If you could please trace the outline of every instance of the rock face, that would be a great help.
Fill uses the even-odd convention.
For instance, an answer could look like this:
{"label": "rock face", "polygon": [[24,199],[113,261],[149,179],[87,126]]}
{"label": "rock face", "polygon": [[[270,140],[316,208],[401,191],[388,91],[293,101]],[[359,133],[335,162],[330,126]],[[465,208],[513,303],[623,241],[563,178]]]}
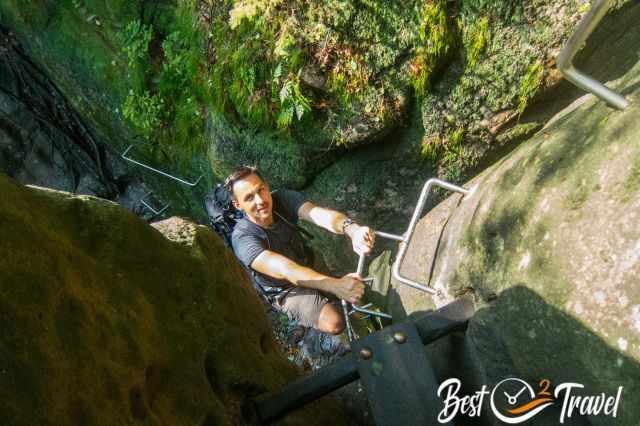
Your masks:
{"label": "rock face", "polygon": [[[406,229],[422,186],[428,178],[437,177],[459,184],[469,179],[514,149],[516,145],[529,138],[557,113],[567,107],[585,93],[565,81],[558,83],[544,95],[537,97],[518,121],[517,111],[507,125],[505,116],[491,123],[500,128],[493,142],[474,145],[468,142],[477,136],[489,134],[487,129],[466,135],[463,144],[464,157],[468,160],[450,162],[449,168],[434,164],[417,156],[424,135],[430,135],[446,121],[442,110],[437,110],[431,118],[423,117],[432,127],[426,134],[421,123],[393,132],[376,146],[367,147],[348,153],[317,175],[311,185],[305,190],[311,199],[344,211],[350,211],[358,221],[388,232],[403,233]],[[611,11],[601,22],[575,60],[576,67],[602,81],[610,81],[622,77],[637,60],[637,47],[640,37],[636,24],[640,18],[640,7],[625,1],[621,8]],[[496,85],[502,85],[504,81],[493,83],[494,75],[488,71],[480,81],[470,73],[464,75],[463,82],[473,78],[474,85],[451,86],[455,76],[449,73],[434,85],[434,90],[442,90],[448,94],[440,99],[451,98],[450,112],[458,108],[467,95],[478,96],[480,86],[496,95]],[[318,232],[317,245],[327,264],[341,271],[353,271],[356,260],[348,244],[337,248],[334,241]],[[490,60],[478,62],[478,68],[489,68],[506,59],[503,55],[494,54]],[[507,70],[504,65],[499,68],[510,76],[505,81],[513,81],[514,91],[518,86],[517,70]],[[443,199],[443,193],[438,193],[426,206],[427,211]],[[422,113],[418,112],[407,121],[414,124],[420,120]],[[545,50],[545,55],[553,55],[550,43]],[[457,120],[442,127],[451,130]],[[501,102],[512,102],[505,93]],[[451,112],[458,118],[465,117],[466,112],[460,114]],[[475,109],[467,105],[458,112]],[[499,36],[521,36],[517,32]],[[475,119],[468,116],[467,124]],[[499,42],[491,48],[499,49]],[[480,160],[478,167],[471,165]],[[532,47],[527,54],[537,50]],[[477,159],[469,162],[470,156]]]}
{"label": "rock face", "polygon": [[39,65],[28,56],[11,33],[0,27],[0,128],[0,170],[23,184],[31,184],[81,194],[97,196],[115,201],[140,215],[145,213],[139,201],[146,192],[139,179],[128,173],[124,163],[97,133],[73,107],[65,96]]}
{"label": "rock face", "polygon": [[[205,191],[201,189],[210,181],[210,173],[202,173],[208,166],[205,153],[191,157],[187,171],[173,155],[170,160],[150,144],[143,144],[123,116],[123,103],[129,88],[126,60],[123,56],[121,36],[126,24],[136,19],[170,21],[175,6],[167,2],[156,2],[152,5],[137,1],[70,2],[51,4],[39,0],[27,3],[12,0],[0,3],[0,171],[25,184],[32,184],[110,199],[149,219],[153,216],[139,201],[152,190],[153,195],[144,199],[157,210],[170,203],[169,213],[203,218],[201,202]],[[193,189],[121,160],[120,155],[130,144],[135,146],[128,156],[192,182],[203,174],[202,184]]]}
{"label": "rock face", "polygon": [[[600,425],[611,424],[634,425],[640,417],[640,290],[640,146],[637,141],[640,130],[640,65],[636,51],[628,53],[630,63],[623,77],[612,85],[634,103],[625,111],[615,111],[591,95],[586,95],[552,121],[530,141],[465,185],[471,192],[466,197],[452,196],[433,210],[419,223],[403,268],[404,275],[426,282],[439,292],[433,299],[392,281],[388,308],[398,317],[444,304],[462,294],[474,293],[478,310],[463,341],[457,340],[458,372],[446,367],[442,374],[463,375],[470,390],[496,383],[507,375],[513,375],[535,382],[548,378],[554,387],[563,382],[577,382],[586,385],[583,394],[615,394],[619,385],[625,387],[616,423],[609,417],[590,417],[585,424]],[[552,416],[539,424],[557,424],[558,418]],[[487,410],[486,424],[493,421]]]}
{"label": "rock face", "polygon": [[[255,420],[247,399],[286,384],[297,375],[276,347],[263,307],[229,249],[207,228],[176,218],[158,224],[156,231],[129,212],[111,202],[87,196],[76,196],[61,192],[24,187],[4,176],[0,176],[0,396],[0,414],[4,424],[19,425],[49,424],[66,425],[163,424],[219,425],[252,424]],[[327,401],[288,417],[283,424],[326,424],[341,420],[340,409]]]}

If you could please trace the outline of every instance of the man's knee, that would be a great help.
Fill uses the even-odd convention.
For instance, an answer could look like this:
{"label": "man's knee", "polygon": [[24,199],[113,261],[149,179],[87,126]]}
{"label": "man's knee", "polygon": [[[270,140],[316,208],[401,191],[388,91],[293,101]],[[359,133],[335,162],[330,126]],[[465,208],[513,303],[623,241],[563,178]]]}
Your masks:
{"label": "man's knee", "polygon": [[344,320],[336,320],[338,321],[324,323],[320,330],[326,333],[334,335],[338,335],[342,333],[345,328],[345,324]]}
{"label": "man's knee", "polygon": [[317,326],[319,330],[330,334],[337,335],[341,333],[345,328],[346,324],[341,312],[332,305],[328,304],[323,307]]}

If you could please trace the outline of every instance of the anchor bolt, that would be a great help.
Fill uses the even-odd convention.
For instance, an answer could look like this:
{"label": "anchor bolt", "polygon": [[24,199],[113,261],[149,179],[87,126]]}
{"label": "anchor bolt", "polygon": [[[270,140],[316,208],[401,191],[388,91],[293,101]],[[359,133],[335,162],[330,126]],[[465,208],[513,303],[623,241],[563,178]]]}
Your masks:
{"label": "anchor bolt", "polygon": [[393,339],[394,339],[396,343],[401,344],[405,343],[407,339],[407,337],[405,333],[401,332],[396,332],[395,334],[394,332]]}

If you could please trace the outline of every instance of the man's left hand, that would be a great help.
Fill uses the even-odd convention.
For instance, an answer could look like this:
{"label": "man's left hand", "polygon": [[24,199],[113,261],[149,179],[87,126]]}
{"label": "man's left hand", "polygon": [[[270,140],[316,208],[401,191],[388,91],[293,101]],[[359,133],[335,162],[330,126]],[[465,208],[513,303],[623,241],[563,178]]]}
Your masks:
{"label": "man's left hand", "polygon": [[365,254],[369,254],[372,250],[375,243],[375,235],[374,231],[370,228],[366,226],[361,226],[354,223],[345,230],[346,234],[351,238],[352,242],[353,249],[358,255]]}

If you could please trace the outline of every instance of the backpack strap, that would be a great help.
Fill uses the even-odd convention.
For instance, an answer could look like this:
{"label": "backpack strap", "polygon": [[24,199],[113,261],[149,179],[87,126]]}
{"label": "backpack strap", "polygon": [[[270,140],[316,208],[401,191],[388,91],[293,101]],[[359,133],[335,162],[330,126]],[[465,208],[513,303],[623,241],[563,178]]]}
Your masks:
{"label": "backpack strap", "polygon": [[295,229],[301,233],[303,235],[309,239],[312,240],[314,239],[314,236],[300,226],[291,222],[288,220],[282,215],[277,212],[277,211],[273,210],[273,213],[279,218],[290,227]]}

